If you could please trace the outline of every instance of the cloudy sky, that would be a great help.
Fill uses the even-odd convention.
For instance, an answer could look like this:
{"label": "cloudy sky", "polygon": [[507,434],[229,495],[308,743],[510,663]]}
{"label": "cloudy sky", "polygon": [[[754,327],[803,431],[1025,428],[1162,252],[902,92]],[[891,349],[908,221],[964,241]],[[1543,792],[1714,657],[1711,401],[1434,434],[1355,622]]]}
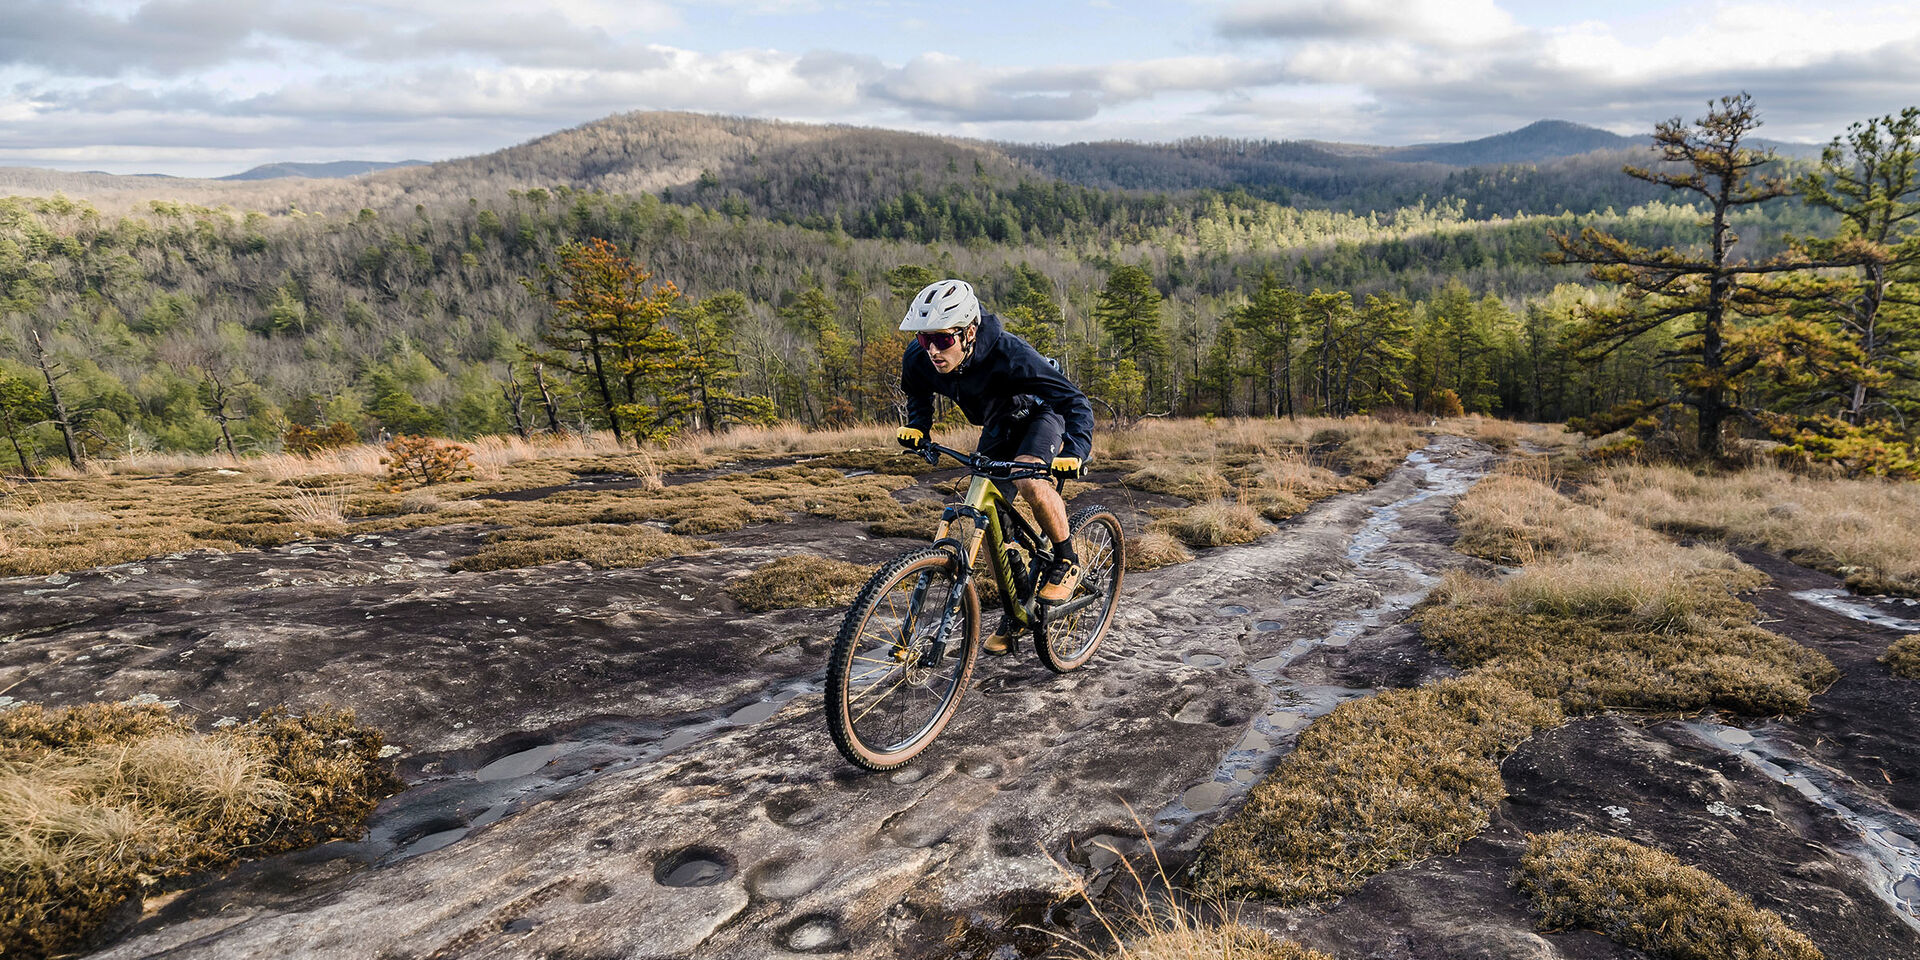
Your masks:
{"label": "cloudy sky", "polygon": [[1553,117],[1638,135],[1668,115],[1698,116],[1708,98],[1745,89],[1754,95],[1772,139],[1823,141],[1854,121],[1920,102],[1920,9],[1910,2],[1520,2],[1516,0],[988,0],[549,0],[0,0],[0,164],[217,176],[273,160],[438,159],[484,152],[620,111],[674,109],[880,126],[1029,142],[1173,138],[1196,134],[1392,143],[1472,139]]}

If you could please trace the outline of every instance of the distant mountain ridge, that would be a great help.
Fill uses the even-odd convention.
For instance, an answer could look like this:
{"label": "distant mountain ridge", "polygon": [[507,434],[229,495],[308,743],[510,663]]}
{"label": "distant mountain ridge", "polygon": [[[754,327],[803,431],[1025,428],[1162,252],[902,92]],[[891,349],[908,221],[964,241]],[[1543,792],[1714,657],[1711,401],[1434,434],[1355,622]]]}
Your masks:
{"label": "distant mountain ridge", "polygon": [[327,162],[283,162],[264,164],[240,173],[217,178],[224,181],[247,181],[286,178],[337,179],[397,168],[429,165],[428,161],[406,160],[393,162],[344,160]]}
{"label": "distant mountain ridge", "polygon": [[1430,162],[1462,167],[1514,163],[1536,163],[1604,150],[1628,150],[1648,146],[1651,137],[1626,137],[1597,128],[1560,120],[1541,120],[1520,129],[1465,142],[1421,144],[1390,148],[1382,155],[1389,159],[1406,162]]}

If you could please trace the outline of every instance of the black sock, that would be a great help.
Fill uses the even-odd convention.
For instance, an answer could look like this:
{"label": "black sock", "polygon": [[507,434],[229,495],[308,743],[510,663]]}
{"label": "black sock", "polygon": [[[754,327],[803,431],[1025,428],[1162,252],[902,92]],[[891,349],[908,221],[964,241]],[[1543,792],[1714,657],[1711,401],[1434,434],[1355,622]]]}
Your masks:
{"label": "black sock", "polygon": [[1053,553],[1056,560],[1075,562],[1079,559],[1073,545],[1071,538],[1063,541],[1055,541]]}

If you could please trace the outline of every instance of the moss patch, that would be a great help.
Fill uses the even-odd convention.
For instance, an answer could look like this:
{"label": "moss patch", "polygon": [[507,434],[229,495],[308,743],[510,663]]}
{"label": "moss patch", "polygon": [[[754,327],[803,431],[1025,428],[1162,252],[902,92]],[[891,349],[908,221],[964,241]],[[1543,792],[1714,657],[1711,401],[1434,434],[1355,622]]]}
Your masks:
{"label": "moss patch", "polygon": [[777,559],[734,581],[726,587],[726,592],[748,610],[758,612],[797,607],[830,607],[850,604],[857,590],[872,576],[873,568],[818,556],[801,554]]}
{"label": "moss patch", "polygon": [[648,527],[605,524],[584,524],[560,527],[519,527],[493,534],[479,551],[450,565],[454,571],[485,571],[522,568],[567,561],[582,561],[603,569],[637,567],[665,558],[693,553],[716,546],[712,543],[666,533]]}
{"label": "moss patch", "polygon": [[1224,897],[1259,897],[1288,903],[1328,899],[1352,891],[1374,873],[1434,855],[1449,853],[1483,829],[1505,793],[1497,762],[1535,732],[1562,722],[1558,705],[1490,677],[1461,677],[1345,703],[1304,731],[1297,747],[1268,778],[1254,787],[1244,808],[1208,837],[1193,867],[1202,893]]}
{"label": "moss patch", "polygon": [[1891,644],[1887,652],[1881,659],[1895,676],[1910,679],[1920,679],[1920,635],[1909,635],[1898,640]]}
{"label": "moss patch", "polygon": [[325,710],[298,717],[280,709],[210,735],[195,734],[190,723],[160,707],[95,704],[57,710],[28,705],[0,712],[0,905],[0,940],[12,956],[42,957],[82,948],[98,924],[120,904],[166,888],[196,873],[237,861],[358,834],[377,800],[402,787],[380,755],[380,733],[356,724],[352,712]]}
{"label": "moss patch", "polygon": [[1595,930],[1620,943],[1665,960],[1821,960],[1822,954],[1805,936],[1789,928],[1776,913],[1756,908],[1750,901],[1698,869],[1683,864],[1670,854],[1617,838],[1584,833],[1558,832],[1531,836],[1515,883],[1533,899],[1543,929],[1580,928]]}

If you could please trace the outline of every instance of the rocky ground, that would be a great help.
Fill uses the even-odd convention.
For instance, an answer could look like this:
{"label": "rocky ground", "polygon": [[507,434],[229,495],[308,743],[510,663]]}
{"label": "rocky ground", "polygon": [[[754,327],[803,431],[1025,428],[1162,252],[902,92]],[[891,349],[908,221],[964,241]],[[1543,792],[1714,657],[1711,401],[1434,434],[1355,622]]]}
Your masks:
{"label": "rocky ground", "polygon": [[[1106,846],[1140,852],[1146,831],[1172,871],[1315,716],[1346,698],[1448,672],[1399,620],[1446,568],[1484,565],[1450,550],[1449,506],[1496,458],[1473,441],[1443,437],[1372,489],[1326,501],[1256,544],[1205,551],[1192,563],[1128,577],[1118,624],[1093,664],[1065,677],[1048,673],[1029,653],[983,661],[959,718],[919,762],[888,774],[859,773],[835,753],[820,715],[819,677],[837,611],[744,612],[723,590],[728,579],[778,555],[808,551],[872,564],[911,544],[863,538],[858,525],[809,520],[718,535],[722,548],[625,571],[571,565],[451,575],[447,564],[479,546],[475,526],[360,536],[223,556],[185,555],[61,576],[0,581],[0,697],[53,704],[152,696],[217,721],[276,703],[349,705],[398,744],[409,790],[381,805],[368,838],[251,863],[147,910],[101,950],[104,957],[502,957],[1041,956],[1063,935],[1091,936],[1085,911],[1057,901],[1074,877],[1101,888],[1116,866]],[[1827,653],[1847,675],[1804,720],[1736,732],[1702,721],[1587,719],[1532,740],[1505,767],[1512,796],[1488,832],[1456,855],[1385,873],[1331,909],[1249,910],[1244,914],[1343,957],[1633,957],[1593,933],[1538,933],[1507,883],[1525,832],[1583,825],[1658,845],[1714,872],[1815,939],[1832,959],[1920,956],[1911,854],[1918,849],[1914,694],[1872,661],[1896,633],[1816,607],[1792,594],[1832,582],[1770,557],[1762,567],[1784,586],[1759,598],[1778,629]],[[1112,488],[1086,495],[1133,517],[1161,500]]]}

